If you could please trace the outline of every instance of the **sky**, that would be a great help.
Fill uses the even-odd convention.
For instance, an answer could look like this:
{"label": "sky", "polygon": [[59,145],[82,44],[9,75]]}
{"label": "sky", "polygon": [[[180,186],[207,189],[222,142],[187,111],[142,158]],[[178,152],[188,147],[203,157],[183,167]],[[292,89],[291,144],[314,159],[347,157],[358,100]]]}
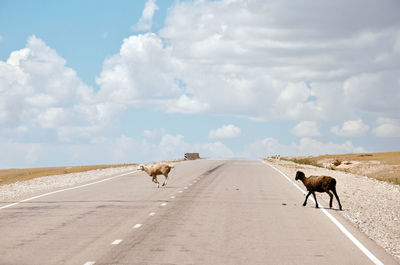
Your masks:
{"label": "sky", "polygon": [[199,152],[201,157],[254,159],[278,154],[283,156],[400,151],[400,15],[400,2],[396,0],[315,1],[311,0],[246,0],[194,1],[160,0],[124,1],[86,0],[54,1],[0,0],[0,150],[0,168],[17,168],[74,165],[128,163],[142,163],[183,157],[185,152]]}

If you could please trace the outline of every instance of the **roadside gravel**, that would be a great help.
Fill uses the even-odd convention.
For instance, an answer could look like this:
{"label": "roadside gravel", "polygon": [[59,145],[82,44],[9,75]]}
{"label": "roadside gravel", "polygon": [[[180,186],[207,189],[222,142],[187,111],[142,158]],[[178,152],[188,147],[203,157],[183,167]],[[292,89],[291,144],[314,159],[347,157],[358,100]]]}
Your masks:
{"label": "roadside gravel", "polygon": [[[328,175],[337,179],[337,191],[341,201],[344,210],[340,213],[390,254],[394,256],[400,263],[400,186],[380,181],[363,176],[337,171],[305,165],[294,164],[293,162],[271,159],[266,160],[271,163],[283,172],[294,179],[297,170],[303,170],[307,176],[312,175]],[[0,203],[15,201],[42,193],[86,183],[90,182],[114,175],[136,170],[137,166],[128,166],[126,167],[110,168],[77,173],[59,175],[43,177],[26,181],[0,186]],[[318,198],[322,205],[326,206],[329,199],[328,194],[318,194]],[[337,207],[337,203],[335,199],[332,207]],[[323,199],[326,203],[321,203]]]}
{"label": "roadside gravel", "polygon": [[[400,262],[400,186],[359,175],[306,165],[300,165],[293,162],[271,159],[266,160],[271,163],[287,175],[294,178],[297,170],[303,171],[307,176],[312,175],[328,175],[337,179],[337,191],[344,210],[340,213],[369,237],[393,256]],[[326,193],[318,193],[318,201],[325,200],[324,207],[328,205],[329,197]],[[332,203],[334,208],[338,207],[335,198]]]}
{"label": "roadside gravel", "polygon": [[125,167],[121,167],[92,170],[84,172],[66,174],[42,177],[0,186],[0,202],[7,202],[29,197],[41,193],[49,192],[57,189],[70,187],[101,179],[101,178],[108,177],[126,172],[132,171],[137,169],[137,166],[127,166]]}

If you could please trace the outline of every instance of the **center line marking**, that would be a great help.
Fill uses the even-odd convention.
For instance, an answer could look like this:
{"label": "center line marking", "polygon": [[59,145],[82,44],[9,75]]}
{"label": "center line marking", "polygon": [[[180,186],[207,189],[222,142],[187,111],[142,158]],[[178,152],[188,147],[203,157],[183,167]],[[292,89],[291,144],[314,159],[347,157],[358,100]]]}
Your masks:
{"label": "center line marking", "polygon": [[169,197],[172,199],[173,199],[176,197],[174,196]]}
{"label": "center line marking", "polygon": [[116,245],[120,244],[123,240],[116,240],[112,242],[112,245]]}
{"label": "center line marking", "polygon": [[151,212],[150,211],[149,216],[153,216],[157,213],[154,212]]}
{"label": "center line marking", "polygon": [[93,265],[96,263],[93,261],[89,261],[84,264],[85,265]]}
{"label": "center line marking", "polygon": [[135,224],[133,228],[135,228],[136,229],[141,227],[143,225],[141,224],[136,224],[136,226]]}
{"label": "center line marking", "polygon": [[177,192],[181,193],[184,191],[181,190]]}
{"label": "center line marking", "polygon": [[161,203],[160,206],[166,206],[168,204],[165,202],[163,203]]}

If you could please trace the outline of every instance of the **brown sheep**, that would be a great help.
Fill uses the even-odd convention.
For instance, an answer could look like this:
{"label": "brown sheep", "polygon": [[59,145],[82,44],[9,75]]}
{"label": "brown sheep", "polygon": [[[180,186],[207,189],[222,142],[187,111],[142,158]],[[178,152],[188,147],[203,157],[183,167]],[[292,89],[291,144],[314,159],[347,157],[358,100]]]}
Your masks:
{"label": "brown sheep", "polygon": [[171,168],[174,168],[174,166],[166,163],[158,163],[149,167],[149,166],[140,165],[137,170],[140,170],[145,171],[148,175],[152,177],[152,181],[158,185],[159,188],[159,183],[157,179],[157,175],[164,175],[165,177],[164,184],[163,182],[162,186],[166,186],[168,178],[168,173],[170,172]]}
{"label": "brown sheep", "polygon": [[314,176],[306,177],[304,173],[300,171],[297,171],[296,175],[295,180],[301,180],[309,192],[306,196],[303,206],[306,206],[307,200],[310,194],[313,194],[314,200],[315,198],[316,208],[319,208],[315,194],[315,192],[326,192],[330,196],[330,200],[329,205],[331,209],[332,207],[333,194],[329,191],[332,191],[335,196],[337,200],[339,205],[339,209],[342,210],[342,207],[338,196],[336,192],[336,180],[333,178],[329,176]]}

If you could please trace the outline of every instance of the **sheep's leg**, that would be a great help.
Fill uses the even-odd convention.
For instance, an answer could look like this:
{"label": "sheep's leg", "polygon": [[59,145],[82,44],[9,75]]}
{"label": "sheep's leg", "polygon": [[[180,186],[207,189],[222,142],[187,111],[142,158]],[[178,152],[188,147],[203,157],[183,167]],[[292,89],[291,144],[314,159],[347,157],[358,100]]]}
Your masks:
{"label": "sheep's leg", "polygon": [[310,191],[306,196],[305,200],[303,204],[303,206],[306,206],[307,202],[307,200],[309,196],[311,193]]}
{"label": "sheep's leg", "polygon": [[338,196],[336,192],[336,191],[335,187],[332,191],[334,194],[337,200],[339,205],[339,209],[342,210],[342,207]]}
{"label": "sheep's leg", "polygon": [[157,176],[153,176],[152,181],[157,184],[157,185],[159,189],[159,182],[157,178]]}
{"label": "sheep's leg", "polygon": [[315,192],[312,192],[314,199],[316,203],[316,208],[319,208],[318,203],[316,197]]}
{"label": "sheep's leg", "polygon": [[331,209],[332,208],[333,194],[328,190],[327,192],[330,197],[329,205]]}
{"label": "sheep's leg", "polygon": [[162,186],[166,186],[168,178],[168,175],[164,175],[165,177],[164,184],[163,182]]}

